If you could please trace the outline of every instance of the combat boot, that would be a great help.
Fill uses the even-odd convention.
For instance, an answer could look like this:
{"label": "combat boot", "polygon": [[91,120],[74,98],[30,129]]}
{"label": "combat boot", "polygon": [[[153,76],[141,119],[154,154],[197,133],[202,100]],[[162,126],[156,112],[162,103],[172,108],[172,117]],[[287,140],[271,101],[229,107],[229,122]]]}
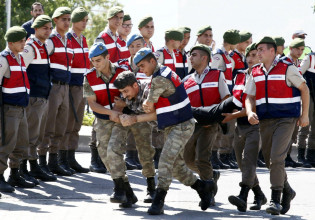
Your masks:
{"label": "combat boot", "polygon": [[155,154],[153,159],[154,159],[155,170],[156,169],[158,169],[159,160],[162,150],[162,149],[155,148]]}
{"label": "combat boot", "polygon": [[91,172],[102,173],[106,173],[107,171],[104,165],[104,168],[101,163],[102,163],[100,158],[98,152],[97,148],[93,146],[90,146],[91,152],[91,164],[89,168]]}
{"label": "combat boot", "polygon": [[229,165],[222,163],[222,161],[218,158],[217,151],[212,151],[211,159],[211,163],[213,167],[217,166],[221,169],[229,169],[230,167]]}
{"label": "combat boot", "polygon": [[266,210],[267,213],[274,215],[279,215],[282,208],[280,204],[281,190],[272,190],[270,205],[269,206]]}
{"label": "combat boot", "polygon": [[309,161],[305,158],[305,153],[306,149],[304,148],[298,148],[298,153],[297,158],[298,156],[298,162],[301,162],[303,164],[302,167],[307,168],[311,168],[312,166]]}
{"label": "combat boot", "polygon": [[126,203],[127,201],[126,193],[123,179],[121,178],[117,178],[119,179],[113,179],[114,185],[115,185],[113,194],[111,195],[110,200],[111,203]]}
{"label": "combat boot", "polygon": [[29,174],[35,178],[40,180],[49,182],[50,181],[56,181],[57,179],[51,172],[47,173],[41,169],[42,168],[38,165],[37,160],[29,160],[30,166],[30,170]]}
{"label": "combat boot", "polygon": [[215,184],[214,187],[214,191],[213,189],[214,196],[217,194],[218,188],[217,184],[218,180],[220,177],[220,172],[218,171],[213,170],[213,179]]}
{"label": "combat boot", "polygon": [[87,168],[83,168],[77,161],[75,157],[75,150],[68,150],[68,163],[70,167],[71,168],[77,172],[80,173],[88,173],[89,171],[89,169]]}
{"label": "combat boot", "polygon": [[141,170],[142,168],[141,164],[138,164],[136,160],[137,155],[137,151],[135,150],[127,150],[126,153],[125,162],[130,165],[133,166],[137,167],[137,169]]}
{"label": "combat boot", "polygon": [[265,168],[266,166],[266,165],[263,161],[258,158],[257,161],[257,166],[261,168]]}
{"label": "combat boot", "polygon": [[209,180],[205,181],[206,180],[201,180],[197,179],[197,181],[190,187],[195,190],[196,190],[201,200],[201,201],[199,204],[201,208],[203,211],[210,207],[211,197],[211,193],[213,192],[215,183],[214,182],[213,180]]}
{"label": "combat boot", "polygon": [[229,196],[228,199],[231,204],[237,206],[238,211],[242,212],[246,212],[247,206],[247,199],[250,188],[246,185],[240,184],[241,188],[240,194],[237,196]]}
{"label": "combat boot", "polygon": [[34,183],[35,186],[40,184],[34,177],[30,175],[27,169],[27,160],[25,159],[20,162],[19,171],[19,175],[25,179],[26,180],[30,182]]}
{"label": "combat boot", "polygon": [[8,183],[13,187],[28,188],[34,188],[35,186],[36,185],[32,182],[26,180],[22,177],[21,177],[19,173],[18,168],[11,168],[11,171],[8,179]]}
{"label": "combat boot", "polygon": [[292,159],[290,155],[291,154],[287,154],[287,156],[285,160],[285,167],[291,167],[295,168],[298,167],[302,167],[303,165],[303,163],[301,163],[297,161],[297,162]]}
{"label": "combat boot", "polygon": [[39,155],[39,166],[43,171],[49,175],[53,175],[53,173],[49,170],[46,158],[46,155]]}
{"label": "combat boot", "polygon": [[5,181],[3,174],[0,174],[0,192],[7,192],[11,193],[15,191],[14,187],[13,187]]}
{"label": "combat boot", "polygon": [[306,158],[307,160],[311,165],[311,166],[315,167],[315,149],[309,149],[308,147],[307,152]]}
{"label": "combat boot", "polygon": [[230,159],[230,154],[220,154],[220,159],[222,163],[227,165],[232,169],[237,169],[238,167],[237,165],[233,163]]}
{"label": "combat boot", "polygon": [[147,179],[147,194],[145,200],[144,198],[144,203],[152,203],[153,199],[154,196],[156,191],[155,186],[155,179],[154,177],[150,177],[148,178]]}
{"label": "combat boot", "polygon": [[151,215],[159,215],[164,214],[164,203],[167,192],[167,191],[163,190],[165,189],[158,188],[156,189],[156,193],[153,199],[151,206],[148,210],[147,212]]}
{"label": "combat boot", "polygon": [[61,176],[70,176],[73,174],[70,171],[66,170],[60,166],[59,167],[57,156],[57,154],[50,153],[49,155],[49,159],[48,166],[49,170],[53,173]]}
{"label": "combat boot", "polygon": [[72,175],[75,174],[75,170],[71,168],[70,168],[68,160],[68,150],[59,150],[58,153],[58,162],[59,166],[63,168],[63,169],[68,171],[71,172]]}
{"label": "combat boot", "polygon": [[138,200],[138,199],[134,193],[131,187],[129,182],[124,182],[124,189],[126,193],[127,201],[126,203],[121,203],[119,206],[123,208],[131,208],[133,203],[134,205]]}
{"label": "combat boot", "polygon": [[289,181],[285,181],[284,185],[282,198],[281,203],[282,208],[280,212],[282,214],[286,214],[290,208],[291,199],[292,201],[295,198],[296,194],[296,193],[290,186],[288,182]]}
{"label": "combat boot", "polygon": [[260,210],[262,205],[265,205],[267,203],[267,199],[261,189],[259,185],[257,185],[253,187],[252,190],[254,193],[254,200],[253,204],[255,204],[255,205],[250,207],[250,210]]}

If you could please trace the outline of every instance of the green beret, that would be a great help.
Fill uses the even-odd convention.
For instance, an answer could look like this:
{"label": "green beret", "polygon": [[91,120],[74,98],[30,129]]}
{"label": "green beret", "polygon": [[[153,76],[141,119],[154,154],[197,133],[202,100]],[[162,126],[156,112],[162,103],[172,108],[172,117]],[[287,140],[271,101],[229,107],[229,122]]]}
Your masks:
{"label": "green beret", "polygon": [[45,15],[41,15],[37,17],[34,21],[31,27],[34,28],[39,28],[43,26],[48,23],[52,22],[52,20],[49,16]]}
{"label": "green beret", "polygon": [[55,18],[59,17],[65,14],[71,14],[71,9],[68,7],[60,7],[56,9],[53,14],[52,19]]}
{"label": "green beret", "polygon": [[188,27],[182,27],[178,29],[184,33],[184,34],[192,32],[190,31],[192,30]]}
{"label": "green beret", "polygon": [[117,6],[110,8],[107,13],[107,19],[109,19],[113,17],[119,13],[124,12],[122,8],[118,6]]}
{"label": "green beret", "polygon": [[277,46],[275,41],[272,37],[268,36],[265,36],[256,43],[256,50],[259,44],[270,44],[274,45],[275,48]]}
{"label": "green beret", "polygon": [[211,59],[211,50],[209,46],[202,44],[197,44],[191,48],[190,53],[190,54],[195,50],[200,50],[204,51],[208,53]]}
{"label": "green beret", "polygon": [[240,43],[244,42],[251,38],[252,36],[252,34],[250,32],[246,31],[241,31],[239,32],[240,36]]}
{"label": "green beret", "polygon": [[129,14],[125,14],[123,20],[123,22],[131,20],[131,18]]}
{"label": "green beret", "polygon": [[171,40],[182,41],[184,36],[184,35],[182,31],[177,29],[170,29],[166,31],[165,34],[165,38]]}
{"label": "green beret", "polygon": [[80,22],[81,21],[89,14],[87,10],[85,8],[81,7],[76,7],[78,8],[74,9],[71,15],[71,19],[72,23]]}
{"label": "green beret", "polygon": [[225,32],[223,36],[224,42],[234,45],[238,44],[240,41],[240,35],[238,30],[229,30]]}
{"label": "green beret", "polygon": [[212,31],[212,27],[209,25],[210,26],[205,26],[200,28],[197,32],[197,36],[200,36],[201,35],[208,30]]}
{"label": "green beret", "polygon": [[296,39],[293,39],[289,46],[291,48],[297,48],[303,46],[305,47],[305,43],[303,39],[299,38],[294,38]]}
{"label": "green beret", "polygon": [[149,16],[142,18],[139,23],[138,28],[142,28],[143,27],[151,21],[153,20],[153,17],[152,16]]}
{"label": "green beret", "polygon": [[256,50],[256,43],[253,43],[251,44],[246,48],[245,53],[245,57],[247,57],[251,51]]}
{"label": "green beret", "polygon": [[283,37],[276,37],[272,38],[275,40],[277,46],[284,46],[285,40]]}
{"label": "green beret", "polygon": [[13,43],[21,40],[26,37],[27,33],[25,29],[19,26],[14,26],[10,28],[9,28],[6,33],[4,37],[4,39],[8,42],[13,42]]}

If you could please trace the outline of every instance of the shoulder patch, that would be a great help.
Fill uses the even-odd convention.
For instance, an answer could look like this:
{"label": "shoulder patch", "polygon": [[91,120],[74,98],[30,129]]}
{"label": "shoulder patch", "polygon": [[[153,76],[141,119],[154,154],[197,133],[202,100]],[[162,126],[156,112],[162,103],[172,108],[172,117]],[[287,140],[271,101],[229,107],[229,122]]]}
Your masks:
{"label": "shoulder patch", "polygon": [[30,52],[26,49],[24,49],[24,52],[26,53]]}

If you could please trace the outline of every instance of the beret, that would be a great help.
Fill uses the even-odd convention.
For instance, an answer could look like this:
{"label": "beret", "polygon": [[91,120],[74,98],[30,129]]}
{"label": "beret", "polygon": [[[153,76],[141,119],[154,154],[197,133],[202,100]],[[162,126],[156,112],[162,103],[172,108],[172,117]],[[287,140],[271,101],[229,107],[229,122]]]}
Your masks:
{"label": "beret", "polygon": [[192,30],[188,27],[181,27],[178,29],[184,33],[184,34],[192,32],[190,31]]}
{"label": "beret", "polygon": [[52,20],[49,16],[45,15],[41,15],[37,17],[34,21],[31,27],[34,28],[39,28],[50,22],[52,22]]}
{"label": "beret", "polygon": [[184,36],[182,35],[184,35],[183,32],[177,29],[170,29],[166,31],[165,34],[165,38],[169,39],[170,40],[182,41]]}
{"label": "beret", "polygon": [[94,43],[90,49],[89,52],[89,58],[95,57],[100,55],[106,51],[107,51],[107,49],[104,43],[100,42],[96,42],[98,43]]}
{"label": "beret", "polygon": [[256,50],[256,43],[253,43],[249,45],[245,50],[245,57],[247,57],[250,52],[254,50]]}
{"label": "beret", "polygon": [[118,6],[116,6],[111,8],[110,8],[107,13],[107,19],[109,19],[113,17],[117,14],[123,12],[124,12],[122,8]]}
{"label": "beret", "polygon": [[68,7],[61,7],[57,8],[54,12],[52,16],[52,18],[56,18],[65,14],[71,14],[71,9]]}
{"label": "beret", "polygon": [[139,23],[138,28],[142,28],[143,27],[151,21],[153,20],[153,17],[151,16],[147,16],[143,18],[142,18]]}
{"label": "beret", "polygon": [[259,44],[271,44],[275,46],[276,48],[276,45],[277,47],[276,42],[273,38],[269,36],[265,36],[256,43],[256,50]]}
{"label": "beret", "polygon": [[252,37],[252,33],[251,33],[247,31],[241,31],[239,32],[240,36],[240,43],[244,42],[251,38]]}
{"label": "beret", "polygon": [[289,46],[291,48],[297,48],[303,46],[305,47],[305,43],[303,39],[299,38],[294,38],[296,39],[293,39]]}
{"label": "beret", "polygon": [[79,22],[85,18],[89,13],[88,12],[85,8],[81,7],[76,7],[78,8],[74,9],[71,15],[71,20],[73,23],[78,22]]}
{"label": "beret", "polygon": [[152,52],[151,49],[147,48],[143,48],[139,50],[135,55],[133,60],[136,65],[143,59],[148,55],[153,53]]}
{"label": "beret", "polygon": [[201,35],[208,30],[212,31],[212,28],[209,24],[208,26],[204,26],[199,29],[198,28],[197,35],[198,36],[200,36]]}
{"label": "beret", "polygon": [[238,44],[240,41],[240,35],[238,30],[229,30],[225,32],[223,36],[224,42],[234,45]]}
{"label": "beret", "polygon": [[125,14],[123,20],[123,22],[131,20],[131,16],[129,14]]}
{"label": "beret", "polygon": [[194,50],[201,50],[207,52],[211,58],[211,50],[209,46],[202,44],[198,44],[194,46],[193,46],[190,51],[191,54]]}
{"label": "beret", "polygon": [[16,42],[21,40],[26,37],[27,33],[25,29],[19,26],[14,26],[10,28],[9,28],[6,33],[4,37],[4,39],[8,42]]}
{"label": "beret", "polygon": [[143,36],[139,34],[134,34],[128,39],[127,43],[127,47],[128,47],[135,41],[139,39],[143,39]]}
{"label": "beret", "polygon": [[272,38],[275,40],[277,46],[284,46],[285,40],[283,37],[276,37]]}

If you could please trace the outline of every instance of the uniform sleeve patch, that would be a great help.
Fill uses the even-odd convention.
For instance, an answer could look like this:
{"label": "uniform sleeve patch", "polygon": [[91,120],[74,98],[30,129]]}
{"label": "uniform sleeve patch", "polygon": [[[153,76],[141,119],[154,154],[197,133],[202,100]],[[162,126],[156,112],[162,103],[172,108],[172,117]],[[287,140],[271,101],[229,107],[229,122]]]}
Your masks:
{"label": "uniform sleeve patch", "polygon": [[26,53],[30,52],[26,49],[24,49],[24,52]]}
{"label": "uniform sleeve patch", "polygon": [[220,60],[220,58],[218,57],[214,57],[215,60]]}

